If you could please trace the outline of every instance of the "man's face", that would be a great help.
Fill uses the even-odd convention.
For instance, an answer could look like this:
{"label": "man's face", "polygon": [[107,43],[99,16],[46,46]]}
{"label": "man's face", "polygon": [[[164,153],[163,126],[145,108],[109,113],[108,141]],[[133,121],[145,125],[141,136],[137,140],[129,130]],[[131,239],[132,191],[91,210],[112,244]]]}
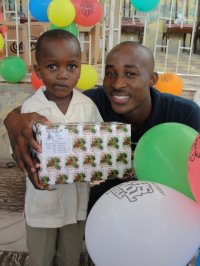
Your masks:
{"label": "man's face", "polygon": [[124,116],[130,116],[140,111],[147,102],[151,101],[150,96],[149,86],[154,85],[153,62],[147,56],[142,54],[143,50],[139,47],[135,47],[128,45],[123,45],[115,49],[107,56],[106,63],[105,72],[105,76],[103,84],[105,92],[111,103],[112,107],[115,112]]}
{"label": "man's face", "polygon": [[55,100],[60,98],[71,97],[71,90],[75,87],[80,76],[80,71],[81,63],[80,53],[78,45],[74,41],[63,39],[58,39],[60,40],[50,41],[42,44],[42,51],[40,51],[38,66],[36,64],[35,68],[37,75],[42,78],[43,82],[47,89],[46,91],[47,95],[51,100]]}

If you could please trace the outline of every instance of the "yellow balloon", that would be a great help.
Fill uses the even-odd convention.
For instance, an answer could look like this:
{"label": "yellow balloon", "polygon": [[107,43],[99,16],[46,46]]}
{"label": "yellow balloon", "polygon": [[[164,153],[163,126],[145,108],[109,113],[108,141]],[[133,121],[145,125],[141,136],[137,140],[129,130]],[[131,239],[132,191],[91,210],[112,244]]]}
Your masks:
{"label": "yellow balloon", "polygon": [[0,51],[2,51],[4,47],[4,39],[1,33],[0,36]]}
{"label": "yellow balloon", "polygon": [[81,65],[81,71],[80,78],[76,86],[78,88],[82,90],[86,90],[91,88],[95,86],[97,84],[98,78],[98,74],[96,70],[93,66],[85,64]]}
{"label": "yellow balloon", "polygon": [[75,13],[75,8],[73,4],[69,1],[63,0],[52,0],[48,6],[48,10],[47,13],[49,21],[53,24],[59,27],[64,27],[70,24],[74,21],[76,12]]}

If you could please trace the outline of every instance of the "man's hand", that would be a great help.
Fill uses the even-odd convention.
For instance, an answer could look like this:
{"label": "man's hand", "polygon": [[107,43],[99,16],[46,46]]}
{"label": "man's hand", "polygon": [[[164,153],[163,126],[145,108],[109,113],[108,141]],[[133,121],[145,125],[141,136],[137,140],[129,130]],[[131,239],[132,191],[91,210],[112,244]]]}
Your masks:
{"label": "man's hand", "polygon": [[[28,176],[31,182],[36,189],[42,190],[46,189],[44,190],[48,190],[48,186],[44,187],[44,185],[40,183],[39,178],[38,180],[38,175],[37,171],[34,171],[34,172],[30,170],[32,169],[28,168]],[[38,168],[40,167],[40,165],[38,161],[34,158],[32,160],[35,167]]]}
{"label": "man's hand", "polygon": [[45,117],[35,113],[20,114],[20,106],[9,113],[5,119],[4,124],[7,130],[11,145],[13,153],[13,157],[15,160],[18,166],[24,173],[26,175],[31,172],[34,173],[36,172],[36,168],[30,156],[29,152],[29,148],[32,148],[41,153],[41,148],[40,146],[33,137],[32,130],[32,126],[37,122],[44,124],[51,124]]}

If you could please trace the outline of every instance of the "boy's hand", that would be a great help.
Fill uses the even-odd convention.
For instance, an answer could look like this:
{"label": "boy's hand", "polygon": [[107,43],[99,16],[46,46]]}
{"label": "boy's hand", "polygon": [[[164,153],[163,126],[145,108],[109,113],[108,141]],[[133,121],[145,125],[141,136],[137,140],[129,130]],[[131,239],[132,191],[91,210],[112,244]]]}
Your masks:
{"label": "boy's hand", "polygon": [[[20,106],[9,113],[5,119],[4,124],[7,130],[11,145],[13,153],[13,157],[15,160],[18,166],[24,173],[26,175],[31,172],[33,173],[37,172],[35,166],[30,156],[29,151],[30,147],[34,149],[39,152],[41,152],[41,148],[40,146],[33,137],[32,130],[32,126],[37,122],[44,124],[51,124],[45,117],[35,113],[20,114]],[[33,180],[35,180],[35,175],[33,175]]]}

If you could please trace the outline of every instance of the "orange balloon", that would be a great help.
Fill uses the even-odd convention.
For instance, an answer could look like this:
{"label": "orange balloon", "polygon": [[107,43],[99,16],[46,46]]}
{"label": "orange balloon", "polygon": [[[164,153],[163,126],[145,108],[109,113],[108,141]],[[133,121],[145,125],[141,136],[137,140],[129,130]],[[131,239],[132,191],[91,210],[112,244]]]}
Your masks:
{"label": "orange balloon", "polygon": [[183,88],[183,83],[179,76],[177,74],[173,73],[165,73],[160,75],[159,76],[158,81],[155,86],[157,90],[158,89],[161,92],[173,94],[179,96],[180,96]]}
{"label": "orange balloon", "polygon": [[42,80],[38,78],[35,72],[33,71],[31,75],[31,81],[32,85],[35,90],[39,89],[40,87],[44,85]]}

